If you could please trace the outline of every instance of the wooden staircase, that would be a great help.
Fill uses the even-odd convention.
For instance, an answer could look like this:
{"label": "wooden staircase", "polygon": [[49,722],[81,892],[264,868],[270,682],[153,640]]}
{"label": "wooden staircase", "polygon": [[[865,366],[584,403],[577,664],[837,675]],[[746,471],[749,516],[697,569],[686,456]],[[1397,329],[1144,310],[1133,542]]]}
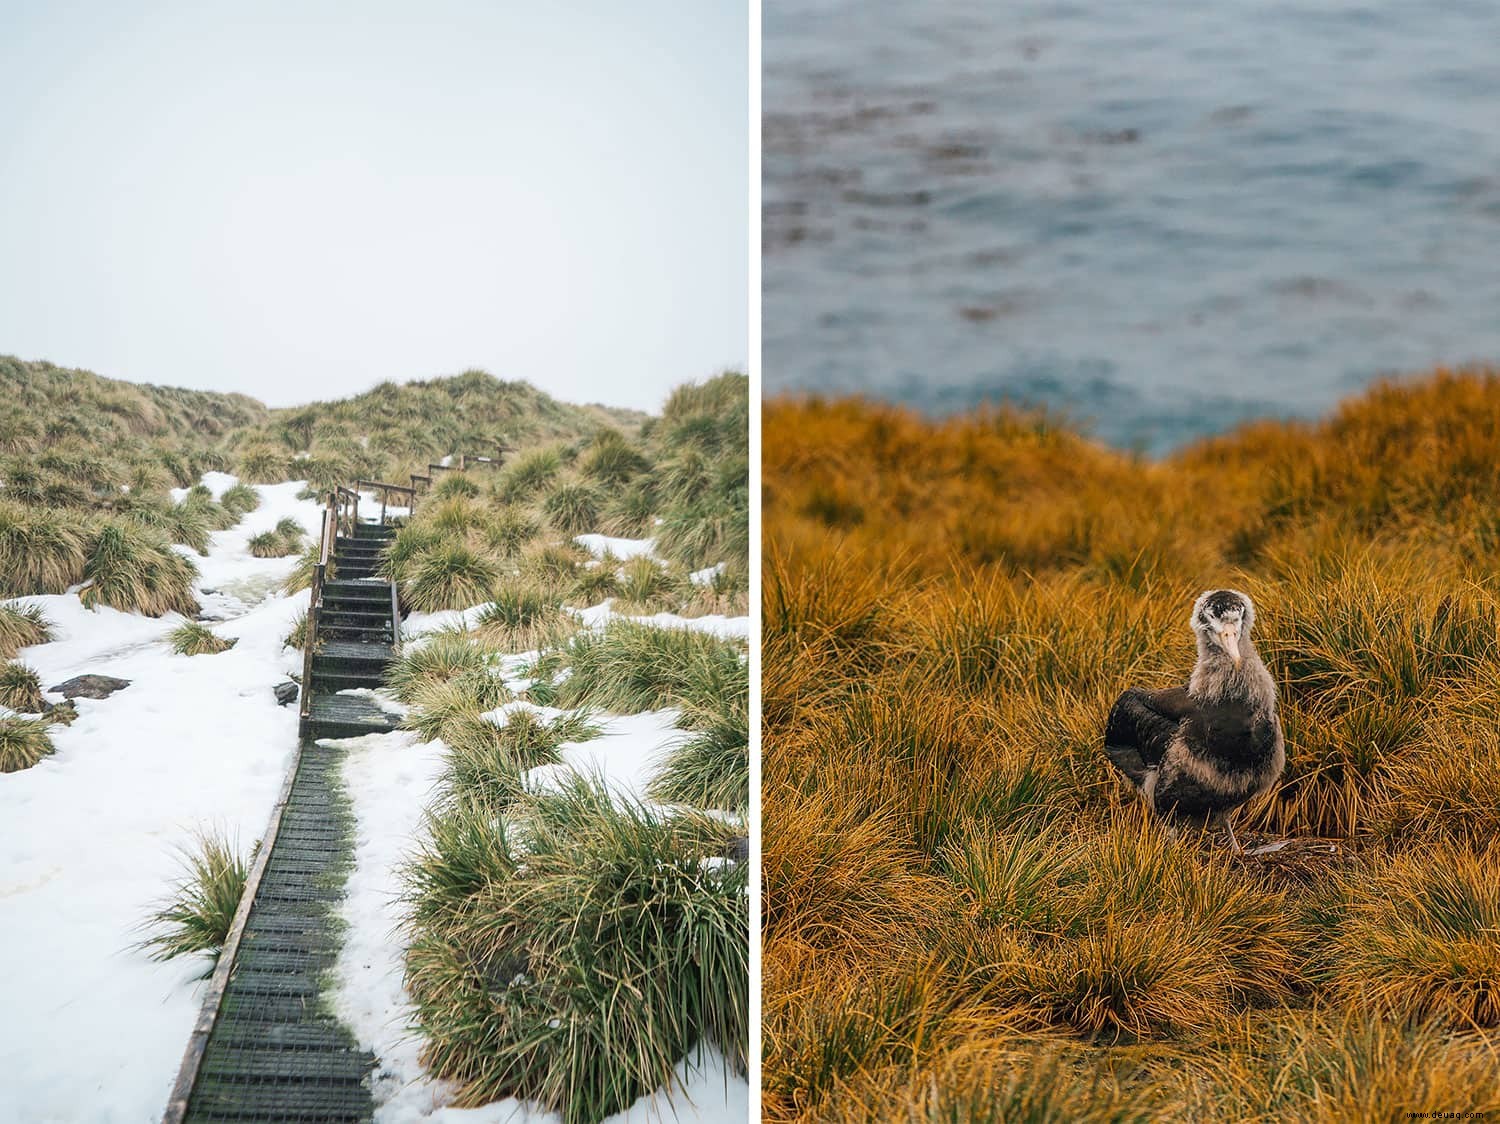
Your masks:
{"label": "wooden staircase", "polygon": [[165,1123],[293,1121],[350,1124],[369,1120],[374,1110],[366,1077],[375,1064],[328,1008],[325,980],[338,955],[340,926],[335,915],[351,853],[351,818],[338,776],[345,750],[331,740],[392,731],[399,721],[365,694],[344,693],[379,687],[400,646],[400,614],[396,585],[379,577],[380,561],[396,532],[382,500],[379,521],[359,519],[359,493],[339,487],[326,505],[308,609],[297,755],[249,873],[243,897],[213,975],[164,1116]]}
{"label": "wooden staircase", "polygon": [[399,603],[395,584],[378,577],[382,557],[396,531],[385,522],[368,523],[358,520],[358,495],[340,488],[351,508],[348,519],[333,506],[325,520],[324,556],[331,565],[333,577],[327,576],[329,565],[321,562],[315,571],[305,656],[301,732],[305,739],[346,738],[395,730],[399,721],[367,696],[343,692],[381,687],[386,666],[395,658],[400,638]]}

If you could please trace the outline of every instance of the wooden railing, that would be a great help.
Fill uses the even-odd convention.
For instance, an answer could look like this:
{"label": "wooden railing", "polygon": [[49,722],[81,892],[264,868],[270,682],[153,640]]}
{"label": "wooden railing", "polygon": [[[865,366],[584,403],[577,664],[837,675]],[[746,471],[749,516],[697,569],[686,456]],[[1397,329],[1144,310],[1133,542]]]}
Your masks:
{"label": "wooden railing", "polygon": [[418,493],[415,487],[411,487],[378,481],[364,480],[356,480],[355,488],[361,491],[376,491],[380,493],[381,510],[380,523],[383,527],[388,522],[387,515],[390,494],[407,496],[407,512],[414,512]]}
{"label": "wooden railing", "polygon": [[336,533],[347,536],[353,536],[358,522],[358,510],[361,497],[358,492],[339,485],[335,491],[332,498],[336,505]]}
{"label": "wooden railing", "polygon": [[330,496],[324,509],[318,558],[313,570],[311,592],[304,637],[304,664],[300,695],[299,718],[304,724],[310,716],[312,701],[311,687],[314,656],[318,641],[318,619],[322,609],[323,589],[328,567],[332,558],[339,525],[338,493],[348,491],[341,488]]}
{"label": "wooden railing", "polygon": [[484,466],[498,469],[503,466],[506,449],[503,444],[496,445],[495,456],[459,454],[456,463],[445,464],[429,462],[426,473],[421,474],[415,473],[410,474],[411,488],[406,490],[412,491],[414,499],[419,486],[424,490],[431,487],[435,474],[447,471],[465,471],[471,467]]}

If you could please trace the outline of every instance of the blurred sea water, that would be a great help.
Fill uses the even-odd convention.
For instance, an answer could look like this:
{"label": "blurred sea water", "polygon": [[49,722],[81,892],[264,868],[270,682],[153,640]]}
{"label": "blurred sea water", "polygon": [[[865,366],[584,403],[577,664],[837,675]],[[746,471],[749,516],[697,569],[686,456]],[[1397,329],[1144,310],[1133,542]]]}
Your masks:
{"label": "blurred sea water", "polygon": [[1486,2],[1294,3],[1028,3],[766,0],[763,10],[763,367],[766,392],[860,393],[941,413],[1005,399],[1058,408],[1110,442],[1157,453],[1256,416],[1315,416],[1379,376],[1500,357],[1500,4]]}

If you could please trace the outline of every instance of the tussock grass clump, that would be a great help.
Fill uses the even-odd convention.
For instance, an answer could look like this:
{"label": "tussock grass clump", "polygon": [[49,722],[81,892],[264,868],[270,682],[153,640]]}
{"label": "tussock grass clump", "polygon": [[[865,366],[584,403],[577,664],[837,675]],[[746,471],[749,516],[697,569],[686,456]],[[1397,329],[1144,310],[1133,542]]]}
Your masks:
{"label": "tussock grass clump", "polygon": [[739,646],[698,631],[657,627],[625,621],[613,621],[601,632],[580,634],[571,641],[567,651],[571,674],[559,689],[559,705],[565,708],[589,706],[617,713],[633,713],[681,704],[711,704],[725,683],[741,680],[744,666]]}
{"label": "tussock grass clump", "polygon": [[587,550],[573,541],[562,543],[547,543],[537,544],[524,552],[519,561],[521,573],[547,587],[562,588],[572,583],[589,557]]}
{"label": "tussock grass clump", "polygon": [[691,589],[690,584],[683,575],[666,568],[654,559],[646,556],[637,556],[622,564],[619,584],[620,612],[650,614],[676,608]]}
{"label": "tussock grass clump", "polygon": [[14,716],[0,717],[0,773],[11,773],[30,768],[38,763],[43,757],[51,755],[55,750],[48,733],[48,724],[42,721]]}
{"label": "tussock grass clump", "polygon": [[433,679],[413,687],[410,701],[413,709],[402,721],[403,728],[417,731],[424,740],[442,739],[446,742],[451,726],[466,719],[479,720],[482,713],[498,706],[509,698],[509,693],[498,678],[485,670],[470,670],[446,679]]}
{"label": "tussock grass clump", "polygon": [[282,557],[298,553],[303,550],[307,536],[301,524],[295,519],[289,517],[280,520],[273,529],[250,537],[247,546],[252,556],[260,558]]}
{"label": "tussock grass clump", "polygon": [[541,533],[540,523],[522,509],[506,505],[493,514],[481,531],[482,539],[486,547],[504,558],[513,558],[522,551],[525,546]]}
{"label": "tussock grass clump", "polygon": [[590,607],[620,595],[620,581],[610,558],[605,558],[597,566],[580,568],[567,592],[566,603],[579,608]]}
{"label": "tussock grass clump", "polygon": [[201,483],[190,487],[180,506],[194,511],[200,515],[213,530],[223,530],[235,526],[241,517],[214,500],[211,491]]}
{"label": "tussock grass clump", "polygon": [[557,476],[562,466],[561,450],[554,445],[523,452],[503,468],[496,486],[496,493],[503,502],[528,504],[536,502],[544,488]]}
{"label": "tussock grass clump", "polygon": [[1456,1029],[1500,1027],[1500,852],[1493,847],[1479,853],[1444,845],[1427,854],[1398,857],[1376,875],[1371,885],[1354,889],[1354,901],[1340,939],[1340,988],[1353,1002],[1364,1002],[1403,1018],[1439,1021]]}
{"label": "tussock grass clump", "polygon": [[426,686],[465,675],[489,676],[491,654],[487,649],[475,643],[469,635],[461,632],[440,631],[418,643],[407,644],[386,672],[386,681],[401,701],[411,705]]}
{"label": "tussock grass clump", "polygon": [[220,637],[206,626],[198,622],[186,622],[167,635],[168,642],[174,652],[181,655],[193,656],[204,654],[215,654],[232,649],[238,640]]}
{"label": "tussock grass clump", "polygon": [[590,485],[582,483],[566,483],[558,486],[549,493],[543,505],[543,509],[551,525],[560,532],[571,535],[595,530],[599,522],[600,494]]}
{"label": "tussock grass clump", "polygon": [[76,516],[56,509],[29,507],[0,501],[0,596],[62,593],[82,580],[90,552],[90,535]]}
{"label": "tussock grass clump", "polygon": [[282,537],[273,531],[267,531],[253,536],[248,540],[247,547],[251,555],[258,558],[267,558],[278,557],[297,552],[297,546],[289,549]]}
{"label": "tussock grass clump", "polygon": [[27,714],[41,714],[44,703],[40,678],[32,668],[17,662],[7,662],[0,666],[0,707]]}
{"label": "tussock grass clump", "polygon": [[609,534],[627,537],[642,537],[651,534],[655,514],[658,507],[658,500],[648,480],[638,479],[612,493],[601,511],[601,530]]}
{"label": "tussock grass clump", "polygon": [[618,486],[647,469],[649,464],[645,456],[617,429],[604,429],[594,436],[579,463],[579,468],[585,477],[608,486]]}
{"label": "tussock grass clump", "polygon": [[170,542],[188,546],[200,555],[207,555],[211,532],[216,528],[213,508],[187,502],[172,504],[163,501],[158,503],[142,502],[133,503],[121,512],[124,519],[161,534]]}
{"label": "tussock grass clump", "polygon": [[195,849],[182,851],[183,875],[170,898],[151,914],[146,923],[147,928],[155,932],[140,945],[155,960],[162,961],[197,953],[209,953],[215,961],[228,935],[247,881],[249,862],[241,856],[237,842],[224,836],[205,833],[198,836]]}
{"label": "tussock grass clump", "polygon": [[446,609],[462,609],[484,602],[489,599],[499,580],[499,571],[495,564],[483,555],[461,544],[439,545],[420,556],[413,566],[404,586],[405,597],[411,607],[419,611],[434,611]]}
{"label": "tussock grass clump", "polygon": [[525,790],[522,781],[525,771],[560,760],[558,749],[566,743],[590,740],[599,735],[600,730],[582,714],[562,715],[550,721],[523,707],[508,708],[502,725],[482,718],[452,724],[444,737],[449,749],[444,789],[451,800],[480,802],[498,814],[520,798]]}
{"label": "tussock grass clump", "polygon": [[53,637],[52,626],[40,609],[34,606],[15,604],[0,604],[0,659],[12,659],[22,648],[49,642]]}
{"label": "tussock grass clump", "polygon": [[[775,1121],[854,1118],[867,1105],[894,1119],[961,1118],[978,1081],[998,1096],[1003,1073],[1035,1073],[1034,1104],[1071,1105],[1060,1118],[1091,1119],[1083,1105],[1158,1105],[1169,1118],[1327,1121],[1383,1117],[1391,1104],[1499,1108],[1489,1036],[1500,1023],[1496,857],[1500,606],[1492,571],[1500,475],[1473,466],[1500,463],[1500,372],[1476,370],[1375,387],[1320,424],[1258,423],[1154,462],[1101,447],[1050,416],[1000,409],[937,421],[867,402],[786,401],[766,406],[763,696],[766,1114]],[[1240,815],[1241,838],[1291,837],[1289,851],[1233,858],[1215,839],[1185,828],[1173,838],[1142,816],[1099,752],[1108,706],[1125,686],[1184,683],[1194,661],[1185,615],[1198,591],[1219,585],[1246,590],[1257,603],[1257,646],[1277,680],[1289,764],[1280,786]],[[694,422],[661,485],[681,499],[714,478]],[[692,544],[664,528],[656,547],[665,557]]]}
{"label": "tussock grass clump", "polygon": [[602,787],[577,777],[558,792],[526,796],[514,804],[498,832],[489,810],[456,808],[415,867],[413,913],[424,919],[407,954],[407,979],[427,1040],[423,1058],[435,1073],[460,1083],[456,1105],[476,1105],[516,1095],[560,1113],[567,1124],[592,1124],[667,1082],[678,1059],[704,1039],[716,1043],[743,1070],[748,994],[748,923],[744,866],[711,862],[715,826],[689,817],[667,817],[637,806],[619,807]]}
{"label": "tussock grass clump", "polygon": [[307,610],[302,610],[293,619],[291,629],[283,639],[283,646],[300,651],[304,649],[307,641],[308,615]]}
{"label": "tussock grass clump", "polygon": [[79,593],[85,607],[106,605],[129,612],[138,612],[155,617],[174,611],[190,617],[200,609],[192,587],[198,571],[192,563],[172,549],[167,543],[145,531],[120,522],[107,522],[101,527],[83,571],[83,578],[88,583]]}
{"label": "tussock grass clump", "polygon": [[273,484],[292,479],[290,460],[286,452],[268,444],[255,444],[240,451],[237,473],[244,481],[254,484]]}
{"label": "tussock grass clump", "polygon": [[457,495],[435,503],[421,512],[422,524],[446,537],[462,536],[472,531],[481,529],[488,521],[488,513],[485,508],[462,495]]}
{"label": "tussock grass clump", "polygon": [[452,498],[477,498],[481,493],[480,485],[465,473],[445,472],[434,485],[430,493],[434,500],[444,500]]}
{"label": "tussock grass clump", "polygon": [[707,702],[699,701],[688,708],[684,723],[695,732],[668,752],[649,787],[649,796],[661,802],[727,810],[748,809],[749,793],[748,669],[743,692],[731,689]]}
{"label": "tussock grass clump", "polygon": [[[1170,1119],[1187,1119],[1175,1091],[1144,1081],[1128,1072],[1117,1074],[1106,1064],[1091,1061],[1061,1046],[1049,1045],[1030,1053],[985,1041],[975,1034],[975,1040],[932,1065],[912,1072],[909,1066],[891,1065],[862,1076],[844,1089],[822,1118],[834,1124],[848,1124],[879,1119],[897,1124],[935,1124],[940,1121],[1011,1122],[1042,1124],[1065,1121],[1077,1124],[1151,1124]],[[775,1104],[772,1118],[783,1119],[787,1108]]]}
{"label": "tussock grass clump", "polygon": [[261,502],[258,493],[246,483],[236,483],[224,491],[219,498],[219,504],[236,517],[240,518],[259,508]]}
{"label": "tussock grass clump", "polygon": [[[310,589],[321,555],[321,543],[314,541],[305,548],[299,557],[295,566],[282,583],[281,590],[284,594],[292,594]],[[336,578],[336,561],[330,556],[325,572],[325,578],[332,581]]]}
{"label": "tussock grass clump", "polygon": [[577,620],[563,610],[543,588],[518,582],[503,586],[477,616],[477,630],[489,641],[508,652],[523,652],[559,645],[577,630]]}
{"label": "tussock grass clump", "polygon": [[379,570],[382,576],[388,580],[400,583],[408,580],[417,562],[428,552],[434,549],[444,541],[444,535],[436,529],[420,523],[409,523],[399,529],[382,557]]}

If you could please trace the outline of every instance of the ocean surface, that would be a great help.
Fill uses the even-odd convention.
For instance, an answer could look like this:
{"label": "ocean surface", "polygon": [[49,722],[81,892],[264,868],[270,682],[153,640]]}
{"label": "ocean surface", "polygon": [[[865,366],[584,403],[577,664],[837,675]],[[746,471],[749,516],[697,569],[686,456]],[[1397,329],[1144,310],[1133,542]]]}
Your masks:
{"label": "ocean surface", "polygon": [[861,393],[942,413],[1006,399],[1056,407],[1109,442],[1157,453],[1255,416],[1316,416],[1378,377],[1500,357],[1500,2],[1119,2],[1027,3],[764,0],[763,372],[766,392]]}

